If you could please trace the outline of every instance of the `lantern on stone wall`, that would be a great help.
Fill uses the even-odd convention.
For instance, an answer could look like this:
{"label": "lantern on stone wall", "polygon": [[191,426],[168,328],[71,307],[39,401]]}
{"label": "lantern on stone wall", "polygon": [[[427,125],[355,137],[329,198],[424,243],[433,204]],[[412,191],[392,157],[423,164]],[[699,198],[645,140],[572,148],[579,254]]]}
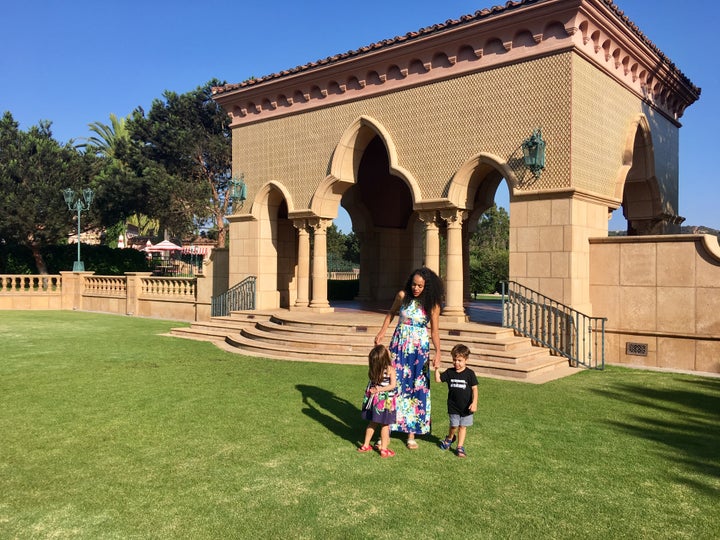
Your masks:
{"label": "lantern on stone wall", "polygon": [[239,203],[238,208],[242,208],[244,202],[247,198],[247,188],[244,179],[244,173],[241,173],[240,177],[234,176],[230,179],[229,196],[234,208],[237,203]]}
{"label": "lantern on stone wall", "polygon": [[546,143],[542,138],[541,129],[537,128],[522,144],[523,158],[526,167],[530,170],[535,178],[538,178],[545,167],[545,153]]}

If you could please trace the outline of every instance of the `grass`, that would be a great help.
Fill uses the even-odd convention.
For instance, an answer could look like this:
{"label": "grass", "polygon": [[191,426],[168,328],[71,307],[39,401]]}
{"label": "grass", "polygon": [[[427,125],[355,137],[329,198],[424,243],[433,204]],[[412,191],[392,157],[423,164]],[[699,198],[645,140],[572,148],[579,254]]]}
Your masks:
{"label": "grass", "polygon": [[464,461],[436,447],[447,428],[444,386],[433,385],[433,434],[421,440],[419,450],[411,452],[393,437],[394,459],[354,451],[365,429],[358,410],[367,373],[363,367],[265,360],[223,352],[212,345],[162,335],[181,323],[75,312],[4,312],[0,314],[3,354],[0,363],[0,538],[307,538],[692,538],[716,538],[720,527],[720,379],[613,368],[580,374],[539,386],[480,378],[480,405],[466,444],[469,457]]}

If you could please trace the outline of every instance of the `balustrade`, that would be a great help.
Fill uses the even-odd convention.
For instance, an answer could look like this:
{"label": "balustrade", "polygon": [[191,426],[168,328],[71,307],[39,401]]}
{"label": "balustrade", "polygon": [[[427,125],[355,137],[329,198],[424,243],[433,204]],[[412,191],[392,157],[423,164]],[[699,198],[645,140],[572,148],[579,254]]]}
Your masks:
{"label": "balustrade", "polygon": [[195,299],[195,292],[196,282],[195,278],[178,278],[156,277],[147,277],[141,279],[141,296],[161,296],[182,297],[190,299]]}
{"label": "balustrade", "polygon": [[84,294],[90,294],[103,296],[107,295],[114,296],[124,296],[127,292],[127,279],[123,276],[87,276],[84,280]]}
{"label": "balustrade", "polygon": [[45,275],[5,274],[0,276],[0,293],[55,293],[60,294],[62,287],[62,277],[59,275]]}

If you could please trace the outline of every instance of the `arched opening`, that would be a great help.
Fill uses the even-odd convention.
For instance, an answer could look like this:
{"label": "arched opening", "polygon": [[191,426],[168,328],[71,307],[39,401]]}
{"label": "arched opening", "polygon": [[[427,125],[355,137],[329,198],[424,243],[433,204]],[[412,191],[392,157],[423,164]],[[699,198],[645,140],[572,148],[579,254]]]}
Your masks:
{"label": "arched opening", "polygon": [[[419,196],[419,189],[412,175],[398,164],[398,157],[391,136],[380,124],[370,117],[362,116],[349,126],[336,148],[330,166],[330,173],[313,197],[312,210],[319,215],[343,219],[343,233],[352,232],[358,248],[360,264],[358,300],[387,302],[391,300],[401,282],[414,267],[422,264],[422,229],[418,230],[418,217],[414,209],[414,203]],[[339,205],[344,211],[338,211]]]}
{"label": "arched opening", "polygon": [[417,220],[413,208],[413,196],[405,180],[392,170],[389,153],[381,137],[376,134],[367,143],[358,162],[355,182],[342,196],[341,205],[350,217],[353,233],[358,237],[360,249],[360,269],[359,298],[365,300],[377,300],[388,301],[397,290],[398,285],[417,262],[418,258],[414,248],[416,244],[413,224]]}
{"label": "arched opening", "polygon": [[291,300],[295,298],[297,265],[297,232],[288,218],[289,212],[289,203],[283,191],[277,186],[271,183],[262,188],[253,206],[252,213],[258,219],[260,241],[258,245],[260,259],[269,263],[263,266],[263,271],[258,276],[258,290],[265,291],[274,291],[277,296],[269,305],[284,308],[290,307]]}
{"label": "arched opening", "polygon": [[[457,207],[466,209],[467,215],[462,228],[463,252],[462,266],[463,280],[463,302],[466,315],[473,321],[499,324],[501,320],[500,304],[487,306],[486,299],[495,292],[499,281],[509,276],[509,262],[510,188],[516,180],[512,172],[499,157],[489,154],[481,153],[468,160],[455,174],[448,191],[448,197]],[[479,297],[484,299],[480,303],[475,299]]]}
{"label": "arched opening", "polygon": [[618,233],[630,236],[660,234],[664,232],[667,223],[664,219],[663,208],[658,180],[655,175],[654,154],[652,139],[648,123],[644,115],[640,115],[631,125],[626,141],[622,164],[618,177],[616,192],[622,192],[622,211],[616,210],[611,217],[609,229],[616,232],[624,225],[625,230]]}

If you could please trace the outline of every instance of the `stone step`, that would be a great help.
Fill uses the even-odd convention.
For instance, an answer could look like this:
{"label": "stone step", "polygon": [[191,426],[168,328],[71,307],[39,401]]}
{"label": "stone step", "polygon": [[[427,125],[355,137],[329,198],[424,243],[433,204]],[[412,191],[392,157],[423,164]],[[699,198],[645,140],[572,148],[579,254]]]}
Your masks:
{"label": "stone step", "polygon": [[267,341],[249,338],[241,334],[225,337],[225,343],[231,347],[234,352],[240,352],[248,355],[276,359],[291,359],[315,362],[323,362],[362,365],[367,365],[368,348],[364,346],[363,350],[349,351],[332,351],[325,348],[320,348],[316,350],[300,349],[291,348],[279,342]]}
{"label": "stone step", "polygon": [[[374,342],[375,332],[369,333],[350,329],[345,333],[324,329],[317,330],[309,326],[292,326],[270,322],[259,322],[253,327],[241,328],[241,334],[246,338],[275,343],[284,347],[308,350],[326,349],[330,351],[369,351]],[[452,347],[457,343],[462,342],[470,348],[473,355],[479,355],[489,360],[504,361],[518,357],[523,358],[536,354],[542,354],[544,350],[529,346],[529,340],[502,331],[499,338],[487,338],[484,332],[478,332],[477,336],[466,334],[463,338],[441,334],[441,349],[443,354],[449,357]]]}
{"label": "stone step", "polygon": [[[578,369],[569,367],[567,359],[545,353],[536,355],[521,362],[512,362],[487,360],[482,358],[471,358],[467,364],[479,376],[488,376],[510,380],[519,380],[537,383],[545,382],[577,373]],[[447,364],[441,363],[441,369],[445,368]]]}
{"label": "stone step", "polygon": [[[509,363],[505,361],[498,361],[488,360],[472,355],[468,365],[480,376],[533,383],[539,384],[576,373],[578,369],[569,367],[566,359],[545,354],[536,354],[533,359],[528,359],[521,363]],[[252,356],[283,360],[295,360],[326,363],[339,363],[364,366],[367,362],[367,351],[332,351],[325,349],[320,349],[313,351],[301,350],[284,347],[279,351],[276,344],[247,338],[243,336],[228,336],[225,341],[226,350],[242,353]],[[447,362],[441,362],[441,370],[447,369],[451,364]]]}
{"label": "stone step", "polygon": [[[171,334],[176,336],[211,341],[223,349],[237,353],[276,359],[366,365],[368,353],[385,316],[381,313],[359,312],[339,312],[320,314],[299,311],[277,310],[272,312],[234,312],[226,317],[214,317],[210,322],[195,322],[188,328],[172,329]],[[547,349],[535,345],[527,338],[515,335],[514,330],[490,324],[468,323],[445,323],[441,322],[441,340],[443,369],[450,366],[450,349],[457,343],[464,343],[471,349],[471,357],[468,364],[480,376],[534,383],[540,383],[577,373],[578,369],[569,367],[566,358],[551,355]],[[388,342],[395,327],[392,323],[384,341]]]}
{"label": "stone step", "polygon": [[273,344],[284,351],[289,350],[305,351],[309,353],[320,351],[327,353],[350,352],[357,352],[366,357],[369,351],[374,346],[374,336],[365,334],[359,336],[353,335],[327,334],[318,334],[278,331],[259,324],[255,327],[243,329],[239,334],[246,339]]}

